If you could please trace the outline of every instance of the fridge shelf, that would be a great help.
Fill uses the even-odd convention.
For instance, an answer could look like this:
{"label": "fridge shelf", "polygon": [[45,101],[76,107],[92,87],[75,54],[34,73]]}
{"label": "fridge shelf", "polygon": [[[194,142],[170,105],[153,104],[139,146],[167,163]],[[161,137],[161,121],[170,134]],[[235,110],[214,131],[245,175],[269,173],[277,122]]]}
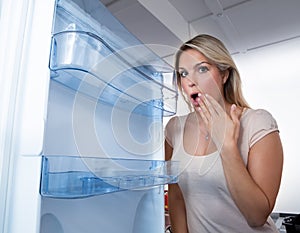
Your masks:
{"label": "fridge shelf", "polygon": [[87,157],[71,156],[42,156],[42,174],[40,192],[42,196],[54,198],[84,198],[92,196],[128,190],[149,188],[155,186],[178,182],[178,162],[174,161],[150,160],[125,159],[109,158]]}
{"label": "fridge shelf", "polygon": [[149,50],[144,46],[133,46],[129,48],[116,51],[100,37],[90,32],[80,31],[65,31],[54,34],[52,38],[51,57],[49,66],[51,71],[51,78],[56,81],[78,92],[82,93],[99,101],[121,108],[142,114],[170,116],[176,113],[177,90],[176,85],[176,78],[173,69],[156,64],[151,64]]}

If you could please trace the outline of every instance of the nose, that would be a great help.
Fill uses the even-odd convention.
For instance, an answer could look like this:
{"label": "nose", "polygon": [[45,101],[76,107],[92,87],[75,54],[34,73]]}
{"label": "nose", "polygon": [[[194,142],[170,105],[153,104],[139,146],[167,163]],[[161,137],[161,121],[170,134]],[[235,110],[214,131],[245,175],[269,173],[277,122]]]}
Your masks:
{"label": "nose", "polygon": [[193,79],[194,78],[188,77],[186,80],[188,86],[191,87],[197,86],[196,85],[196,84]]}

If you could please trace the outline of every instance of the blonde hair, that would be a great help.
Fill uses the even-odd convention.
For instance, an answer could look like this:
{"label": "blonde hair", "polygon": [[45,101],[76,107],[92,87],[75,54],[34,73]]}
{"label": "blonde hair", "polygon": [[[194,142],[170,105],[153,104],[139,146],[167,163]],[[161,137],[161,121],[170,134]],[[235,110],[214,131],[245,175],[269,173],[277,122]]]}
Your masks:
{"label": "blonde hair", "polygon": [[184,43],[176,54],[175,61],[175,67],[177,75],[177,81],[179,89],[183,95],[185,102],[187,102],[190,108],[190,103],[189,103],[183,93],[181,85],[180,75],[178,74],[179,60],[180,57],[183,52],[189,49],[194,49],[198,51],[208,59],[209,61],[217,66],[220,72],[224,72],[227,70],[229,71],[229,75],[223,89],[224,93],[224,97],[227,102],[231,104],[235,104],[240,107],[245,107],[250,108],[247,102],[243,96],[240,76],[237,68],[230,54],[222,42],[216,38],[212,36],[204,34],[201,34]]}

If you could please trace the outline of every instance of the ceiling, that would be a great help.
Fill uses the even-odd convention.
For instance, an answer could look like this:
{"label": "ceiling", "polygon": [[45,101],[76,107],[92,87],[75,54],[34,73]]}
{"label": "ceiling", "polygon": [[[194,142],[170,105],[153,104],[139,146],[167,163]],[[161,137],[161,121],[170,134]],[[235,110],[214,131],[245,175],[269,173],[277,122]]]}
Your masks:
{"label": "ceiling", "polygon": [[203,33],[214,35],[223,41],[232,54],[241,53],[246,53],[248,51],[300,37],[300,0],[192,0],[100,0],[124,26],[145,44],[152,44],[167,45],[166,49],[159,49],[156,53],[168,61],[173,58],[174,50],[168,48],[173,47],[178,48],[182,42],[197,34]]}

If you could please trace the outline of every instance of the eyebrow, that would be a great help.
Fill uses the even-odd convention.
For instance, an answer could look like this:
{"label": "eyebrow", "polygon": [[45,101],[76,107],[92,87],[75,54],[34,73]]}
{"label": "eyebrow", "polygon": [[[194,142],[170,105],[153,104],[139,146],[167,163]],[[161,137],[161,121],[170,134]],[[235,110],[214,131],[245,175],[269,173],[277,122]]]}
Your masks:
{"label": "eyebrow", "polygon": [[[199,66],[203,64],[204,63],[211,65],[210,63],[206,61],[201,61],[203,62],[197,63],[193,66],[193,70],[194,69]],[[178,69],[182,69],[184,70],[186,69],[182,67],[178,67]]]}
{"label": "eyebrow", "polygon": [[203,64],[204,63],[211,65],[209,64],[211,63],[204,61],[201,62],[196,64],[195,63],[194,68],[195,68]]}

